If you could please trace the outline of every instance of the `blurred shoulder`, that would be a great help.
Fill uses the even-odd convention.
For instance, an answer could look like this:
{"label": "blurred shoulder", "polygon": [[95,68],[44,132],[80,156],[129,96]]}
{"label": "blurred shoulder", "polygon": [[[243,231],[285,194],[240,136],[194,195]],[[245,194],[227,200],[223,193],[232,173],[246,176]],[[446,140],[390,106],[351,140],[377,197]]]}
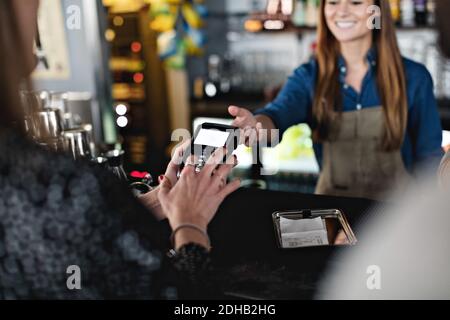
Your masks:
{"label": "blurred shoulder", "polygon": [[294,75],[302,77],[311,79],[315,78],[318,70],[318,64],[316,59],[312,58],[307,62],[302,64],[294,70]]}
{"label": "blurred shoulder", "polygon": [[[71,198],[75,201],[80,198],[86,199],[101,198],[99,181],[105,179],[103,174],[96,169],[92,164],[86,161],[75,161],[68,155],[49,151],[33,142],[19,133],[11,131],[3,131],[0,135],[0,168],[3,187],[8,188],[15,193],[19,191],[24,197],[28,197],[35,207],[42,207],[49,203],[55,206],[64,206],[66,199]],[[52,199],[52,190],[62,191],[56,199]]]}
{"label": "blurred shoulder", "polygon": [[408,85],[413,84],[417,85],[421,84],[422,85],[426,82],[432,82],[432,78],[430,73],[426,66],[421,63],[415,61],[408,58],[402,57],[406,77]]}
{"label": "blurred shoulder", "polygon": [[[89,170],[85,163],[75,163],[70,156],[63,154],[50,151],[32,141],[26,137],[12,130],[8,130],[0,133],[0,147],[2,150],[0,157],[2,166],[7,167],[14,172],[20,170],[28,171],[41,178],[50,177],[60,172],[63,176],[68,176],[75,173]],[[20,175],[15,178],[19,179]],[[4,173],[9,171],[3,171]]]}
{"label": "blurred shoulder", "polygon": [[313,58],[307,62],[302,64],[294,70],[294,72],[290,79],[296,81],[296,83],[305,86],[308,91],[313,92],[316,81],[318,70],[318,64],[316,59]]}

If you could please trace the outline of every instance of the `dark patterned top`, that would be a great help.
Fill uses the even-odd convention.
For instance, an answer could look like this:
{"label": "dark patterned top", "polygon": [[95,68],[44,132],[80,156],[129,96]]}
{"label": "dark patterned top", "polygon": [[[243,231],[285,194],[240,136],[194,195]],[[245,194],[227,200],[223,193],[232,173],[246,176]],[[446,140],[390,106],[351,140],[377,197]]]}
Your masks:
{"label": "dark patterned top", "polygon": [[80,161],[76,162],[64,155],[51,153],[40,148],[12,131],[0,131],[0,299],[97,299],[136,298],[141,299],[164,298],[172,299],[180,297],[180,288],[189,296],[191,287],[195,296],[201,293],[200,279],[204,271],[208,269],[209,256],[205,249],[194,245],[184,246],[172,260],[164,254],[166,240],[162,240],[161,224],[132,196],[127,187],[108,172],[87,162]]}

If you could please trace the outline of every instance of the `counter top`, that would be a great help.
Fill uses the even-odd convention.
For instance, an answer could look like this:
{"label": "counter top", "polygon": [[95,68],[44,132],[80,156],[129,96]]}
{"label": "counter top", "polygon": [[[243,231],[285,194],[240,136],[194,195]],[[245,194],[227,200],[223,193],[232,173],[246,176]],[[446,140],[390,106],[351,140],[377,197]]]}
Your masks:
{"label": "counter top", "polygon": [[353,249],[350,247],[318,247],[284,250],[277,248],[271,214],[280,210],[307,209],[329,209],[334,208],[342,210],[347,217],[357,237],[360,225],[366,220],[371,207],[375,206],[376,202],[369,200],[338,197],[320,196],[296,193],[280,192],[252,189],[240,189],[228,198],[222,205],[210,225],[209,231],[213,247],[212,255],[215,266],[215,276],[220,284],[224,298],[267,299],[310,299],[314,297],[318,283],[323,276],[328,264],[336,252]]}

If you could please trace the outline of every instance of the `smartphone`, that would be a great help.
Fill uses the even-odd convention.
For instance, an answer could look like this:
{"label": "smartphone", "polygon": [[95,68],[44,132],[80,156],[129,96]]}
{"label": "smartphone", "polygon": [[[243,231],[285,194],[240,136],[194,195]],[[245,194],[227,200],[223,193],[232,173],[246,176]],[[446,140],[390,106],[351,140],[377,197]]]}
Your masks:
{"label": "smartphone", "polygon": [[[226,147],[227,149],[227,153],[224,157],[223,162],[225,162],[232,154],[234,150],[238,147],[239,141],[239,128],[232,126],[214,123],[205,122],[197,127],[193,139],[192,139],[190,151],[185,154],[183,164],[187,162],[186,161],[191,155],[195,155],[195,171],[199,173],[207,162],[210,156],[219,148]],[[182,170],[182,166],[180,170]]]}

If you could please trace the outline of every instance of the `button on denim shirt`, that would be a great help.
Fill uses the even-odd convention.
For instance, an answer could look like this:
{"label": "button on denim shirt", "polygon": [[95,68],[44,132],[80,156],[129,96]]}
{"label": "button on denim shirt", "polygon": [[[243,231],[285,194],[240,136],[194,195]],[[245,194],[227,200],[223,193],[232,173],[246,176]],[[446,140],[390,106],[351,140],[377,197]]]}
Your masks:
{"label": "button on denim shirt", "polygon": [[[442,142],[442,129],[436,100],[434,95],[432,78],[425,66],[403,57],[404,70],[406,75],[408,114],[407,127],[401,151],[403,161],[407,171],[412,172],[419,165],[437,168],[444,153],[441,146]],[[309,63],[303,64],[294,71],[276,98],[264,108],[255,112],[255,114],[262,114],[271,118],[275,125],[280,131],[280,135],[291,126],[301,123],[312,124],[312,109],[314,97],[314,93],[318,70],[318,62],[313,58]],[[347,70],[344,59],[340,57],[338,61],[339,65],[343,112],[353,111],[362,109],[381,106],[382,104],[377,88],[376,75],[376,66],[377,62],[375,50],[371,49],[367,55],[369,66],[368,73],[364,76],[360,94],[345,82]],[[322,158],[322,149],[321,144],[316,143],[313,148],[320,166]]]}

